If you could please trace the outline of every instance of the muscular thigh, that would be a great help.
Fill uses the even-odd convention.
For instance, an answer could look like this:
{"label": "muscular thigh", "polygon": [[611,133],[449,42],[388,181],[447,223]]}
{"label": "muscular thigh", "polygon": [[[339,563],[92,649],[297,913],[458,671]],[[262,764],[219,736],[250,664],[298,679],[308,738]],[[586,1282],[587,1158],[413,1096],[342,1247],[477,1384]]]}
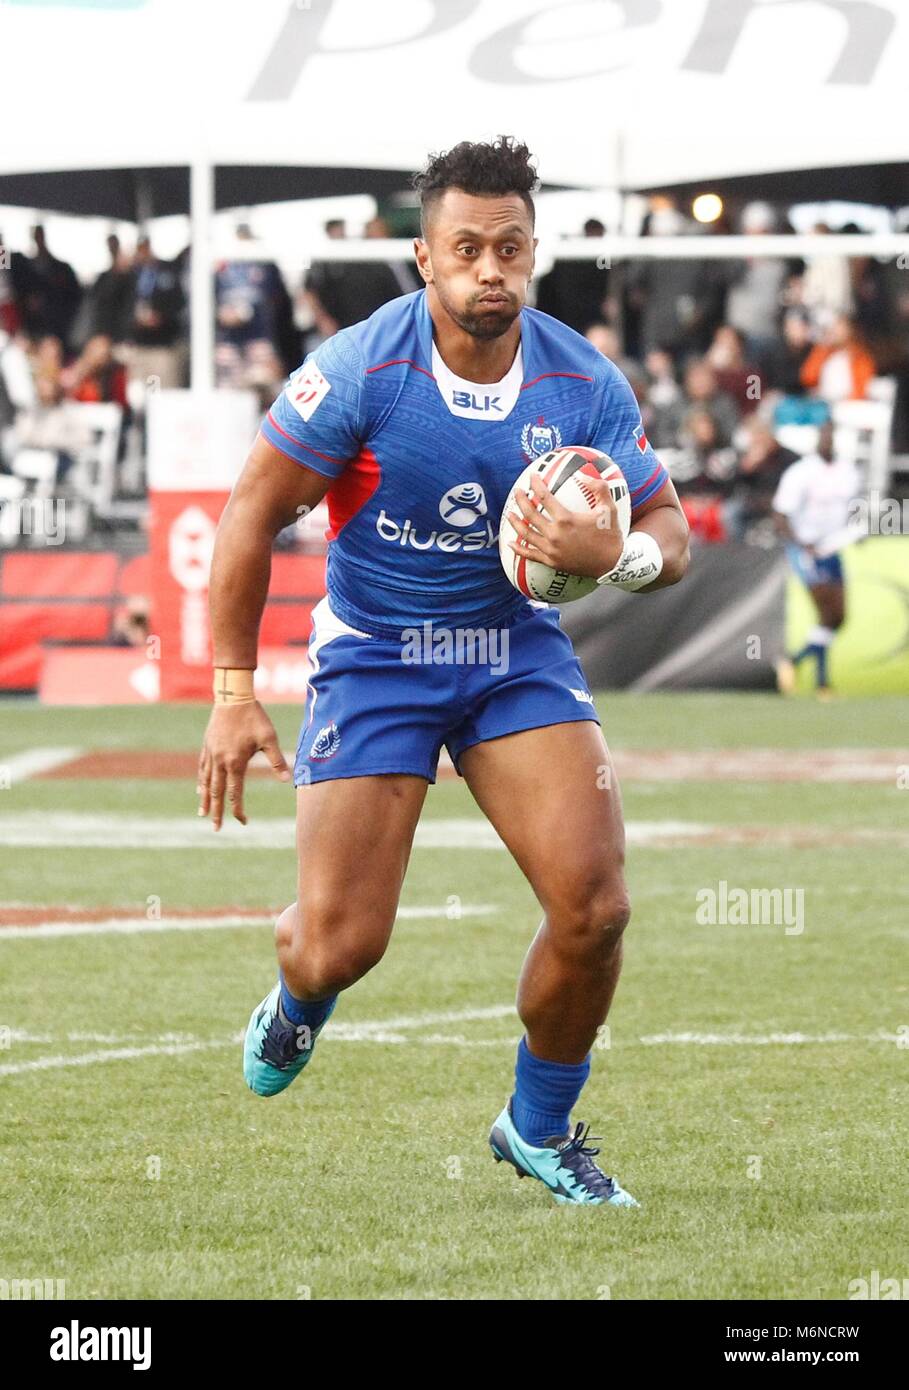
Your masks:
{"label": "muscular thigh", "polygon": [[328,780],[297,788],[298,900],[305,914],[307,906],[317,907],[322,914],[362,921],[386,921],[391,929],[414,835],[428,785],[424,778],[394,774]]}
{"label": "muscular thigh", "polygon": [[620,793],[612,761],[599,725],[590,720],[532,729],[474,745],[463,752],[459,765],[471,792],[508,847],[545,909],[566,899],[576,902],[589,893],[623,886],[624,834]]}

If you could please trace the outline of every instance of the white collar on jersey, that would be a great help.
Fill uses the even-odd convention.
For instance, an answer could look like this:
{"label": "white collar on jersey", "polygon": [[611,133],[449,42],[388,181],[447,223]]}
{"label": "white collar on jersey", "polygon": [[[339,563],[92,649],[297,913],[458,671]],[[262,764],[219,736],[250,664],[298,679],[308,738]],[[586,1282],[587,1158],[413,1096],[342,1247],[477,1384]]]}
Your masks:
{"label": "white collar on jersey", "polygon": [[517,401],[523,380],[523,364],[521,344],[519,344],[513,363],[507,374],[497,383],[478,384],[458,377],[446,365],[433,340],[432,345],[432,370],[443,398],[450,412],[460,418],[490,421],[504,420],[511,412]]}

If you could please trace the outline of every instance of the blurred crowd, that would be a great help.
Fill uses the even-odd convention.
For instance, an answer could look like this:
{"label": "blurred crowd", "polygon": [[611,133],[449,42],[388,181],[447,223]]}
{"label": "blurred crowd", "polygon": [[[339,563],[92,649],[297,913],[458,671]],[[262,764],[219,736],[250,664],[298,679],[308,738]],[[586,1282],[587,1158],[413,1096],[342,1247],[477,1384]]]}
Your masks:
{"label": "blurred crowd", "polygon": [[[707,541],[732,537],[770,543],[770,506],[780,474],[797,455],[780,442],[781,425],[815,425],[840,401],[865,399],[883,375],[897,387],[894,448],[909,451],[909,278],[897,266],[866,257],[816,254],[808,261],[761,256],[761,236],[791,229],[768,204],[750,203],[734,228],[721,220],[706,229],[686,219],[668,199],[653,199],[644,233],[692,237],[691,259],[643,259],[605,267],[599,261],[557,260],[536,285],[536,306],[572,325],[624,371],[637,395],[648,438],[666,459],[696,534]],[[90,286],[81,285],[71,265],[53,255],[42,227],[34,227],[31,254],[5,249],[0,235],[0,472],[9,474],[21,449],[53,451],[61,480],[86,441],[84,403],[119,406],[125,430],[141,416],[147,389],[188,385],[189,251],[168,262],[158,257],[146,235],[127,250],[114,235],[108,238],[109,265]],[[316,261],[291,288],[248,226],[241,225],[215,274],[216,385],[256,390],[264,409],[309,348],[420,283],[411,263],[351,259]],[[705,235],[739,230],[754,239],[754,255],[738,261],[700,256]],[[367,238],[389,238],[389,227],[377,216],[364,229]],[[329,239],[344,240],[345,224],[335,219],[324,226]],[[604,226],[593,218],[583,226],[586,237],[601,237]]]}
{"label": "blurred crowd", "polygon": [[[840,402],[869,399],[883,376],[881,397],[894,404],[893,449],[901,454],[909,448],[909,278],[899,265],[866,257],[816,254],[809,260],[761,257],[761,236],[792,231],[768,204],[748,204],[737,227],[719,221],[706,230],[685,219],[668,199],[656,199],[644,232],[692,238],[692,259],[640,259],[609,269],[591,261],[559,260],[538,284],[537,305],[580,331],[627,375],[640,405],[647,436],[667,464],[695,535],[704,540],[740,539],[770,545],[775,543],[771,504],[781,474],[799,455],[782,442],[801,427],[819,426]],[[706,235],[739,232],[754,238],[755,256],[740,260],[712,259],[697,255]],[[582,229],[591,239],[604,235],[603,225],[592,218]],[[823,236],[832,230],[820,223],[812,230]],[[856,234],[860,228],[850,224],[836,231]]]}
{"label": "blurred crowd", "polygon": [[[61,478],[84,441],[85,430],[77,404],[117,404],[126,426],[142,408],[149,387],[172,388],[189,385],[189,250],[170,262],[155,255],[149,238],[141,235],[128,251],[114,234],[106,239],[110,264],[89,287],[81,285],[71,265],[53,254],[42,226],[34,227],[32,254],[6,249],[0,232],[0,472],[8,472],[19,449],[45,448],[59,453]],[[215,374],[217,387],[254,389],[264,410],[308,349],[348,324],[354,323],[394,296],[419,288],[415,269],[401,262],[314,262],[292,296],[275,261],[269,258],[247,225],[237,226],[231,254],[218,264],[215,274]],[[378,216],[364,229],[367,238],[387,238],[391,232]],[[346,237],[345,223],[332,219],[324,229],[332,240]]]}

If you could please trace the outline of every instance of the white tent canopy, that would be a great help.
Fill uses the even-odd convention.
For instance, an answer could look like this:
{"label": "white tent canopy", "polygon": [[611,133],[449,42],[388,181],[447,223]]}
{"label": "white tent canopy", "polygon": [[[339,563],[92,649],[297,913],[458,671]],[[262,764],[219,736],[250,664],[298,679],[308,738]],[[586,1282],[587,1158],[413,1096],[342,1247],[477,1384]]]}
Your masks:
{"label": "white tent canopy", "polygon": [[549,0],[282,0],[20,0],[0,7],[0,45],[6,57],[0,101],[0,174],[63,170],[186,166],[199,158],[216,165],[323,166],[410,170],[422,164],[428,150],[506,130],[529,142],[546,182],[636,188],[776,170],[906,161],[909,156],[909,129],[905,117],[905,76],[909,54],[909,6],[894,0]]}
{"label": "white tent canopy", "polygon": [[901,166],[909,159],[909,127],[905,119],[905,75],[909,53],[909,7],[899,0],[445,0],[59,0],[17,0],[0,6],[0,44],[6,60],[0,94],[0,202],[62,207],[35,194],[55,178],[65,207],[107,212],[101,200],[126,180],[137,216],[153,216],[155,186],[182,200],[191,168],[193,383],[204,390],[211,381],[211,215],[216,202],[215,168],[231,174],[234,205],[301,195],[300,170],[412,171],[433,150],[506,131],[528,142],[547,184],[632,189],[776,171],[870,164]]}

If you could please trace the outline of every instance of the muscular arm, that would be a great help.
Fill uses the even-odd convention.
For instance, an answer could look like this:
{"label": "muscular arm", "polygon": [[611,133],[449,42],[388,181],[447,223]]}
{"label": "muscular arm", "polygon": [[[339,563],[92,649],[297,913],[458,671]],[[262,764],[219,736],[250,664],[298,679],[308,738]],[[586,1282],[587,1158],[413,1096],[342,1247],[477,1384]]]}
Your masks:
{"label": "muscular arm", "polygon": [[778,511],[774,510],[773,515],[773,521],[777,533],[785,542],[797,543],[791,525],[789,517]]}
{"label": "muscular arm", "polygon": [[283,456],[260,436],[256,441],[220,521],[217,532],[211,570],[209,597],[213,644],[213,664],[217,667],[256,669],[258,632],[268,590],[273,542],[277,533],[320,502],[331,481]]}
{"label": "muscular arm", "polygon": [[673,484],[668,480],[655,496],[639,508],[632,522],[632,530],[648,532],[657,542],[663,555],[663,568],[658,578],[638,592],[647,593],[676,584],[682,579],[687,570],[690,558],[689,543],[689,527]]}
{"label": "muscular arm", "polygon": [[[330,480],[284,456],[260,436],[255,443],[218,526],[210,579],[210,605],[215,667],[254,670],[257,663],[258,632],[269,586],[272,546],[277,533],[319,502],[330,485]],[[244,825],[243,788],[248,761],[260,749],[265,752],[277,776],[286,782],[290,777],[273,724],[257,699],[244,703],[214,705],[208,724],[199,761],[199,816],[211,815],[215,830],[221,828],[226,791],[233,816]]]}

